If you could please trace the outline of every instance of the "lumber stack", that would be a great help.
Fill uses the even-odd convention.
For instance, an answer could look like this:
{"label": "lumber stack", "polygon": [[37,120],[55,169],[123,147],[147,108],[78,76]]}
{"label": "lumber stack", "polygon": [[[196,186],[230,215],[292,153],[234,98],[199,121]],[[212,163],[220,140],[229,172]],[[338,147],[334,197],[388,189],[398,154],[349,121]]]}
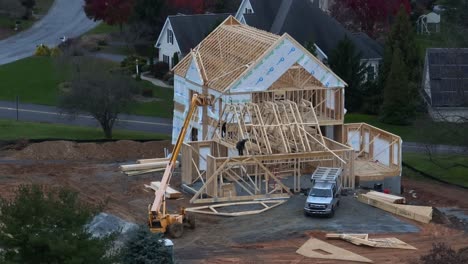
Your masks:
{"label": "lumber stack", "polygon": [[[164,171],[170,159],[164,158],[160,159],[147,159],[137,160],[137,164],[123,165],[119,166],[119,169],[123,172],[129,176],[132,176],[144,174],[153,172]],[[178,162],[176,162],[177,166]]]}
{"label": "lumber stack", "polygon": [[[168,186],[166,189],[165,193],[165,197],[169,199],[177,199],[182,197],[182,193]],[[156,182],[151,182],[150,185],[145,185],[146,188],[149,188],[155,191],[156,191],[160,188],[161,182],[159,181],[154,181]]]}
{"label": "lumber stack", "polygon": [[395,204],[405,204],[406,202],[405,198],[400,196],[393,195],[375,191],[369,191],[366,195],[383,201]]}
{"label": "lumber stack", "polygon": [[343,240],[351,243],[357,245],[362,245],[379,248],[386,248],[403,249],[416,250],[416,248],[398,239],[393,237],[389,238],[376,238],[370,239],[368,234],[336,234],[332,233],[326,235],[326,237],[332,239],[334,238]]}
{"label": "lumber stack", "polygon": [[365,203],[391,213],[414,220],[420,222],[425,223],[429,223],[432,219],[433,208],[428,206],[418,206],[398,204],[391,203],[384,200],[371,195],[365,194],[359,194],[357,198],[360,202]]}

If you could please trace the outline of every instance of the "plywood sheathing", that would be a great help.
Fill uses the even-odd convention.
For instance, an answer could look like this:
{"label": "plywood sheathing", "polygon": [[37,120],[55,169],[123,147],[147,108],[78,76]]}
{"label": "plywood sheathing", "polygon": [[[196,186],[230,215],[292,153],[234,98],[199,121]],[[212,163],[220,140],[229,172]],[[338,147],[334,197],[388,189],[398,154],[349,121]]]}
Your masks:
{"label": "plywood sheathing", "polygon": [[335,260],[352,261],[361,262],[372,263],[373,261],[369,259],[352,252],[325,242],[315,238],[311,238],[295,252],[306,257],[312,258],[327,259]]}

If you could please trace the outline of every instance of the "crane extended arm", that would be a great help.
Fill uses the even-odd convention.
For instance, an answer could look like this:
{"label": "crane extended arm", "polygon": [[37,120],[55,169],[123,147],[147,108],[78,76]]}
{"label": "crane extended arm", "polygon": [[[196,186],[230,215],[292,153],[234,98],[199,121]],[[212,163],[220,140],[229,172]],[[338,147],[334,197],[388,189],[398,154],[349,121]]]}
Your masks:
{"label": "crane extended arm", "polygon": [[190,121],[195,111],[198,106],[207,106],[211,104],[211,98],[202,95],[194,94],[192,98],[189,110],[183,124],[181,132],[180,132],[172,153],[171,159],[169,160],[162,178],[160,188],[156,192],[154,201],[151,207],[151,212],[159,214],[165,193],[172,175],[176,162],[178,156],[186,134],[190,124]]}

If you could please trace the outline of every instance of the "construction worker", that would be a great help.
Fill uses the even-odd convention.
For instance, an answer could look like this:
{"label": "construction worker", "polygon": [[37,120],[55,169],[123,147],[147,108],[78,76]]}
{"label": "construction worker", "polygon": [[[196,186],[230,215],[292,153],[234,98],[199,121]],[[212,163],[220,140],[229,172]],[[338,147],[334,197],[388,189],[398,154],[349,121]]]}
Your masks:
{"label": "construction worker", "polygon": [[245,148],[245,144],[248,140],[249,139],[244,139],[242,140],[238,142],[237,141],[236,147],[239,153],[239,156],[243,156],[243,152]]}
{"label": "construction worker", "polygon": [[224,138],[226,134],[226,122],[225,122],[222,124],[221,133],[222,138]]}

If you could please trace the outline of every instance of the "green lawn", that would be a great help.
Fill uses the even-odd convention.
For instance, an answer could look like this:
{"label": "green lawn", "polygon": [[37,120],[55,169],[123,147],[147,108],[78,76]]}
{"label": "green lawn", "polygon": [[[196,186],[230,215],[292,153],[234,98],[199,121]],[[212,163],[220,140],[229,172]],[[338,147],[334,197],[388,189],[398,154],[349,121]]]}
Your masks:
{"label": "green lawn", "polygon": [[0,100],[14,100],[17,95],[20,97],[20,101],[24,102],[51,105],[55,105],[57,101],[58,84],[64,80],[64,77],[54,73],[54,66],[52,61],[50,58],[42,57],[32,57],[24,59],[12,63],[0,66],[0,77],[2,84],[2,89],[0,89]]}
{"label": "green lawn", "polygon": [[[0,119],[0,140],[33,139],[59,139],[82,140],[88,140],[105,139],[101,129],[97,128],[82,127],[65,125],[42,123],[25,122],[19,121],[4,120]],[[161,134],[138,132],[122,130],[116,130],[115,129],[113,139],[131,139],[135,140],[158,139],[170,139],[170,136]]]}
{"label": "green lawn", "polygon": [[402,137],[403,141],[414,142],[437,144],[460,145],[464,145],[468,146],[468,138],[464,135],[468,135],[468,124],[438,123],[432,122],[432,120],[426,115],[421,114],[416,117],[412,125],[405,126],[389,125],[378,121],[377,116],[361,114],[345,114],[345,122],[347,123],[364,122],[390,132]]}
{"label": "green lawn", "polygon": [[[0,66],[0,79],[2,82],[2,89],[0,89],[0,100],[13,101],[18,94],[20,102],[48,105],[56,105],[58,100],[59,84],[66,79],[63,71],[58,72],[51,58],[45,57],[30,57],[5,65]],[[128,113],[133,114],[168,118],[172,117],[173,103],[173,90],[152,85],[150,82],[144,81],[134,82],[141,92],[144,88],[153,90],[153,96],[159,99],[158,101],[142,103],[132,103]],[[100,60],[101,66],[107,68],[118,67],[117,63],[104,60]]]}
{"label": "green lawn", "polygon": [[118,25],[113,25],[111,26],[103,22],[97,26],[86,33],[86,35],[98,34],[102,34],[119,32],[120,30]]}
{"label": "green lawn", "polygon": [[132,114],[161,117],[172,118],[174,104],[173,103],[173,91],[172,89],[154,86],[154,85],[147,81],[143,80],[139,82],[140,89],[149,89],[153,90],[153,96],[160,99],[156,101],[145,103],[133,103],[131,106],[130,111]]}
{"label": "green lawn", "polygon": [[422,153],[403,153],[403,161],[418,170],[435,177],[448,182],[457,184],[462,185],[468,187],[468,167],[462,167],[464,166],[468,166],[468,156],[454,155],[433,155],[433,161],[431,161],[429,155]]}
{"label": "green lawn", "polygon": [[[0,15],[0,28],[13,29],[15,25],[15,21],[21,21],[20,27],[18,32],[20,32],[28,29],[37,21],[33,18],[27,20],[12,18],[9,17],[4,15]],[[34,9],[34,13],[40,17],[41,17],[46,14],[54,2],[54,0],[36,0],[36,3]],[[14,31],[12,30],[4,37],[8,37],[16,33],[18,33]]]}

